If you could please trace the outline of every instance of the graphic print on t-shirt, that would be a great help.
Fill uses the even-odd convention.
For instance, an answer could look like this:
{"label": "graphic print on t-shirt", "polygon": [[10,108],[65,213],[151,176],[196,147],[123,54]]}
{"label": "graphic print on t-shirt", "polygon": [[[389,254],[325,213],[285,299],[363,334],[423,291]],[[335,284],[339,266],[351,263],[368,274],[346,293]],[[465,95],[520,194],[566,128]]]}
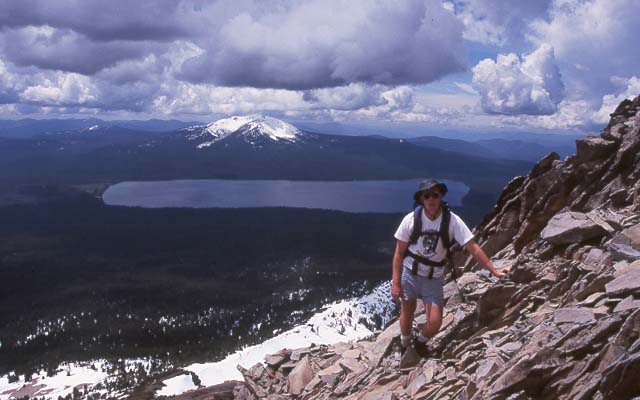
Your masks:
{"label": "graphic print on t-shirt", "polygon": [[422,256],[428,258],[434,257],[436,253],[436,249],[439,237],[439,231],[435,230],[426,230],[423,234],[421,241],[422,248],[420,251]]}

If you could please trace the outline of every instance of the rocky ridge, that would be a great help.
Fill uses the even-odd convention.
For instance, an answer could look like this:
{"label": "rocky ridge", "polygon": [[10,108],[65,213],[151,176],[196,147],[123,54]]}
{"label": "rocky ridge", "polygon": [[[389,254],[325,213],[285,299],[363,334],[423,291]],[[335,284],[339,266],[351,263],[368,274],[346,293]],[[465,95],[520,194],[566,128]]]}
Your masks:
{"label": "rocky ridge", "polygon": [[[463,274],[456,282],[451,281],[445,287],[446,302],[442,329],[429,345],[430,356],[401,367],[397,339],[399,329],[397,320],[373,337],[359,342],[281,351],[247,370],[241,369],[245,380],[212,398],[259,399],[457,399],[640,399],[640,212],[640,102],[639,98],[621,102],[601,136],[578,141],[576,154],[562,161],[554,152],[541,160],[527,176],[514,178],[506,187],[493,210],[475,230],[475,237],[497,266],[505,263],[513,266],[508,276],[498,280],[476,266],[462,251],[456,251],[455,259]],[[212,388],[204,388],[178,397],[197,398]],[[418,311],[416,319],[416,330],[426,318]]]}

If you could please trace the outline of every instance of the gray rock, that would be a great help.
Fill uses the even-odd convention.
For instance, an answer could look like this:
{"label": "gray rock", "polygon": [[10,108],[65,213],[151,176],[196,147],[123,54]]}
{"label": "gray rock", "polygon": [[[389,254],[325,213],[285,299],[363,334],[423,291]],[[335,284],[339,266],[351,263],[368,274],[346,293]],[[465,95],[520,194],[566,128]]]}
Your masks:
{"label": "gray rock", "polygon": [[580,324],[590,323],[596,321],[592,310],[584,308],[561,308],[554,311],[554,322],[557,324],[567,323]]}
{"label": "gray rock", "polygon": [[616,278],[627,273],[628,272],[635,270],[640,270],[640,260],[632,263],[628,263],[624,260],[614,264],[614,277]]}
{"label": "gray rock", "polygon": [[296,366],[287,377],[289,384],[289,392],[295,395],[299,395],[308,383],[313,379],[314,375],[309,359],[309,356],[305,356],[302,360],[300,360]]}
{"label": "gray rock", "polygon": [[282,364],[288,360],[289,360],[289,355],[283,352],[281,352],[274,354],[265,356],[265,363],[269,366],[274,367],[272,368],[277,368]]}
{"label": "gray rock", "polygon": [[537,278],[538,273],[540,273],[539,269],[539,265],[532,263],[518,263],[512,268],[510,272],[511,278],[514,282],[519,283],[528,283],[532,281]]}
{"label": "gray rock", "polygon": [[602,260],[605,253],[600,249],[596,248],[592,248],[589,252],[583,262],[587,265],[598,265],[601,261]]}
{"label": "gray rock", "polygon": [[540,390],[541,384],[547,381],[550,375],[561,363],[556,354],[553,350],[545,350],[533,355],[523,357],[516,362],[495,381],[491,386],[491,398],[499,394],[505,394],[514,393],[522,390],[536,392]]}
{"label": "gray rock", "polygon": [[321,379],[326,376],[333,375],[337,375],[343,372],[343,370],[338,361],[330,366],[318,372],[317,374]]}
{"label": "gray rock", "polygon": [[499,284],[491,287],[482,294],[478,303],[478,318],[481,324],[486,324],[499,315],[506,307],[512,296],[519,289],[515,285]]}
{"label": "gray rock", "polygon": [[506,356],[509,357],[516,352],[523,346],[520,342],[510,342],[497,348],[499,349],[498,350]]}
{"label": "gray rock", "polygon": [[248,372],[252,377],[254,380],[258,380],[262,376],[265,371],[265,367],[260,363],[257,363],[248,370]]}
{"label": "gray rock", "polygon": [[631,262],[640,260],[640,223],[624,230],[619,234],[612,238],[608,245],[609,249],[613,254],[616,260],[626,260]]}
{"label": "gray rock", "polygon": [[589,212],[586,215],[590,220],[599,225],[608,233],[612,233],[616,231],[615,230],[614,227],[609,224],[607,220],[601,216],[597,209]]}
{"label": "gray rock", "polygon": [[344,358],[348,358],[357,359],[360,357],[361,351],[358,349],[354,349],[346,351],[340,355]]}
{"label": "gray rock", "polygon": [[286,372],[292,370],[297,365],[298,361],[294,361],[290,360],[280,365],[278,369],[281,371]]}
{"label": "gray rock", "polygon": [[596,274],[595,278],[581,284],[579,288],[576,293],[575,298],[580,301],[585,299],[589,296],[595,293],[603,292],[607,283],[611,282],[615,278],[611,275],[605,274],[597,275]]}
{"label": "gray rock", "polygon": [[382,333],[378,335],[373,345],[365,354],[365,356],[369,361],[370,366],[374,367],[378,365],[382,359],[390,351],[392,340],[400,333],[399,322],[398,320],[384,330]]}
{"label": "gray rock", "polygon": [[640,308],[640,300],[635,300],[633,296],[631,295],[630,295],[623,300],[617,304],[613,311],[615,313],[628,310],[631,309],[635,309]]}
{"label": "gray rock", "polygon": [[424,373],[418,373],[416,377],[411,380],[406,389],[406,392],[412,397],[413,397],[430,382]]}
{"label": "gray rock", "polygon": [[389,392],[386,388],[375,388],[370,392],[366,393],[362,396],[357,399],[360,400],[396,400],[398,399],[397,395],[393,392]]}
{"label": "gray rock", "polygon": [[609,156],[616,147],[616,142],[597,137],[590,137],[583,140],[576,140],[576,157],[582,162],[586,162],[601,159]]}
{"label": "gray rock", "polygon": [[622,319],[617,316],[613,316],[600,322],[592,329],[589,329],[583,334],[576,335],[565,342],[562,345],[566,353],[571,354],[572,356],[581,358],[592,349],[601,344],[611,335],[616,332],[622,324]]}
{"label": "gray rock", "polygon": [[615,296],[620,297],[631,293],[640,291],[640,270],[631,270],[626,273],[619,276],[607,284],[605,286],[606,292],[611,296]]}
{"label": "gray rock", "polygon": [[496,357],[492,357],[482,362],[476,371],[476,381],[481,381],[493,375],[498,372],[501,367],[504,363],[502,360]]}
{"label": "gray rock", "polygon": [[567,244],[580,243],[587,240],[604,236],[608,232],[605,228],[592,220],[585,213],[567,211],[557,214],[551,218],[543,230],[540,235],[542,239],[550,243],[560,245]]}
{"label": "gray rock", "polygon": [[599,389],[602,393],[604,398],[611,399],[618,399],[631,398],[640,394],[640,379],[637,378],[640,376],[640,353],[634,354],[626,354],[604,371],[604,375],[601,383]]}
{"label": "gray rock", "polygon": [[345,358],[341,360],[340,359],[339,364],[340,366],[350,372],[358,373],[363,371],[366,367],[366,366],[361,363],[361,362],[354,358]]}
{"label": "gray rock", "polygon": [[310,353],[310,352],[309,348],[303,348],[299,349],[293,350],[291,352],[290,359],[294,361],[298,361],[305,355]]}
{"label": "gray rock", "polygon": [[601,300],[606,297],[606,293],[602,292],[597,292],[599,293],[594,293],[590,295],[585,299],[577,304],[579,306],[583,306],[588,307],[593,306]]}
{"label": "gray rock", "polygon": [[401,358],[399,368],[402,369],[409,369],[414,367],[420,362],[421,358],[417,353],[414,348],[410,344]]}

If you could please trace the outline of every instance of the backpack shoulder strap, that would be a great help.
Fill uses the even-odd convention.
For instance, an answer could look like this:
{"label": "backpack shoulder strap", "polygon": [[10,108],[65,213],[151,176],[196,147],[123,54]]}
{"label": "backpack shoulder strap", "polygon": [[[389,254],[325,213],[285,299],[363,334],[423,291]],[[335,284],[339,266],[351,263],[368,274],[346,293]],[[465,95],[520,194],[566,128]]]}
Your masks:
{"label": "backpack shoulder strap", "polygon": [[423,206],[419,205],[414,209],[413,216],[413,226],[409,241],[409,245],[417,243],[418,240],[422,232],[422,214]]}
{"label": "backpack shoulder strap", "polygon": [[449,229],[451,218],[451,212],[447,204],[444,201],[442,204],[443,214],[441,222],[439,231],[439,235],[443,243],[443,247],[444,247],[447,253],[447,258],[451,257],[450,256],[450,252],[451,242],[449,234]]}
{"label": "backpack shoulder strap", "polygon": [[458,272],[452,262],[451,247],[452,243],[449,234],[449,229],[451,218],[451,212],[447,204],[444,202],[442,203],[443,211],[443,216],[441,224],[439,233],[443,243],[446,253],[446,260],[454,280],[460,277]]}

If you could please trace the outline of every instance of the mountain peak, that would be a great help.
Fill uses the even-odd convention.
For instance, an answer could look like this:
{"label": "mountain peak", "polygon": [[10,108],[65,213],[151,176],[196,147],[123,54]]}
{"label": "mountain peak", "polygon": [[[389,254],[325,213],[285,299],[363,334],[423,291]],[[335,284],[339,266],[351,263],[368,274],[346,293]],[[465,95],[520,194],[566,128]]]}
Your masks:
{"label": "mountain peak", "polygon": [[256,114],[244,116],[234,116],[218,120],[209,124],[205,127],[204,131],[214,138],[212,141],[200,144],[199,147],[205,147],[229,136],[234,135],[241,136],[252,144],[255,139],[265,138],[272,141],[286,141],[291,142],[296,141],[301,134],[301,131],[292,125],[281,120],[264,115]]}

